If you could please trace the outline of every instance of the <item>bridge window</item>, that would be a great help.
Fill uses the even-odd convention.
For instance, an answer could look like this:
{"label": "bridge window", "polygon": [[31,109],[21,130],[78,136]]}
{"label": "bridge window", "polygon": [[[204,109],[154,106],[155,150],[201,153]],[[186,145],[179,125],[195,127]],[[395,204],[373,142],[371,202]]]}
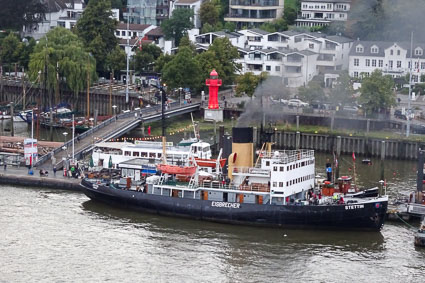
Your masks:
{"label": "bridge window", "polygon": [[149,157],[151,158],[155,158],[156,156],[156,154],[154,153],[149,153]]}
{"label": "bridge window", "polygon": [[136,157],[140,156],[139,152],[133,152],[133,156],[138,156]]}
{"label": "bridge window", "polygon": [[147,155],[148,157],[147,152],[141,152],[141,157],[147,157]]}
{"label": "bridge window", "polygon": [[131,152],[129,151],[125,151],[124,154],[124,156],[131,156]]}
{"label": "bridge window", "polygon": [[273,169],[273,171],[278,171],[277,166],[274,166]]}
{"label": "bridge window", "polygon": [[280,169],[281,172],[285,171],[284,170],[284,166],[281,166]]}
{"label": "bridge window", "polygon": [[162,153],[158,153],[157,156],[159,158],[161,158],[162,157]]}

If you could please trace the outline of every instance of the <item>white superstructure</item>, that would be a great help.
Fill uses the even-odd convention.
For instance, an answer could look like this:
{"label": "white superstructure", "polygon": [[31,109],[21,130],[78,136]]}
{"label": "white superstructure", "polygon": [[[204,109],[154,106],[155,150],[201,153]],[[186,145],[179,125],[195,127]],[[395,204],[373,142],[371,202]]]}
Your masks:
{"label": "white superstructure", "polygon": [[[112,159],[112,168],[116,168],[119,163],[133,159],[138,158],[149,160],[155,163],[161,161],[163,157],[163,153],[162,142],[137,141],[135,144],[126,142],[103,142],[97,143],[92,155],[94,165],[105,168],[109,168],[109,160]],[[185,165],[190,159],[190,157],[208,159],[212,157],[210,146],[210,144],[205,142],[197,142],[187,146],[172,146],[172,143],[167,143],[166,150],[167,161],[172,164],[178,164]]]}

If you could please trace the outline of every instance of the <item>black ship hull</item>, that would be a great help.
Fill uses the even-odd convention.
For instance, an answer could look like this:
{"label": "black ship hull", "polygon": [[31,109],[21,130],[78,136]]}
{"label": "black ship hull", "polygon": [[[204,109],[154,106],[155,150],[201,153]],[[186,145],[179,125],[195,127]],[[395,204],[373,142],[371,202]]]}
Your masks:
{"label": "black ship hull", "polygon": [[81,185],[83,192],[91,199],[113,205],[155,214],[188,218],[233,224],[276,227],[332,229],[339,230],[364,230],[379,231],[384,224],[387,208],[387,200],[382,199],[354,204],[332,205],[273,205],[242,203],[235,203],[165,196],[148,194],[141,192],[117,189],[104,185],[95,185],[84,180]]}

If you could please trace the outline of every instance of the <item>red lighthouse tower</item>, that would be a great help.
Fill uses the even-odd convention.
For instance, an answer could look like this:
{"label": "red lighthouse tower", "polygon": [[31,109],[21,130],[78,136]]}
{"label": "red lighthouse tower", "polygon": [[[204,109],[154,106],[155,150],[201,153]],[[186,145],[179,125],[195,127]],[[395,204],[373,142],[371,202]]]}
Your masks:
{"label": "red lighthouse tower", "polygon": [[223,85],[222,84],[222,80],[218,78],[218,73],[213,69],[210,74],[210,78],[206,80],[206,85],[209,86],[209,98],[208,109],[219,109],[218,96],[218,92],[219,86]]}

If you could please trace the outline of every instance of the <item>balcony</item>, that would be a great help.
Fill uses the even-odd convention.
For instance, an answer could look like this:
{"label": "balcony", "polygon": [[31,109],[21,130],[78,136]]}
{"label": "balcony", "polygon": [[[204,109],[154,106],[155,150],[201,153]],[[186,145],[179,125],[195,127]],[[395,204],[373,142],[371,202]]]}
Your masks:
{"label": "balcony", "polygon": [[230,6],[255,6],[260,7],[269,6],[267,7],[274,6],[279,6],[279,1],[277,0],[233,0],[230,2]]}

